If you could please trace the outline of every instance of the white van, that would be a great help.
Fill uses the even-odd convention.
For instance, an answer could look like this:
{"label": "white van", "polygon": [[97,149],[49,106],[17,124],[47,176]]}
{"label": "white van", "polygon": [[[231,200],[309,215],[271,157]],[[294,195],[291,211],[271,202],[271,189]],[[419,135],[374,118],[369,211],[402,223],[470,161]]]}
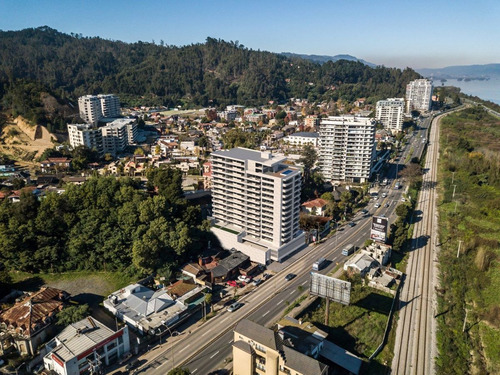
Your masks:
{"label": "white van", "polygon": [[342,251],[342,255],[347,256],[351,255],[354,252],[355,248],[353,244],[347,244]]}

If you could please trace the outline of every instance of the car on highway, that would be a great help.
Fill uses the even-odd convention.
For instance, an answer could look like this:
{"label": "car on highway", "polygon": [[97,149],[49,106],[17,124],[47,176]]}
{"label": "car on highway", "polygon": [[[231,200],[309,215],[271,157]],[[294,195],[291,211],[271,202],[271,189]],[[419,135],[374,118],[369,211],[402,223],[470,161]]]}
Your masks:
{"label": "car on highway", "polygon": [[387,203],[386,202],[385,207],[389,207],[390,205],[391,204]]}
{"label": "car on highway", "polygon": [[367,209],[363,209],[361,212],[361,213],[366,215],[369,211]]}
{"label": "car on highway", "polygon": [[381,207],[380,206],[380,203],[376,202],[378,203],[375,203],[374,207],[377,208]]}
{"label": "car on highway", "polygon": [[252,285],[256,286],[260,285],[263,281],[263,280],[259,278],[260,279],[254,279],[252,283]]}
{"label": "car on highway", "polygon": [[290,273],[286,275],[285,278],[286,281],[289,281],[296,277],[298,275],[291,273]]}
{"label": "car on highway", "polygon": [[232,304],[227,308],[228,313],[229,312],[233,312],[237,310],[238,309],[243,306],[243,304],[239,302],[236,302]]}
{"label": "car on highway", "polygon": [[357,224],[353,222],[349,222],[348,225],[351,227],[353,227]]}

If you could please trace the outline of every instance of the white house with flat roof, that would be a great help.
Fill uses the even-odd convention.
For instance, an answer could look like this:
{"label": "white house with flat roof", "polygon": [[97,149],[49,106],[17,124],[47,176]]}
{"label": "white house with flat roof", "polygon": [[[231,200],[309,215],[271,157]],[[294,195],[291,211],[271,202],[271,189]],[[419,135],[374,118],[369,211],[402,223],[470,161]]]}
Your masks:
{"label": "white house with flat roof", "polygon": [[282,140],[293,146],[303,146],[309,144],[316,148],[318,146],[319,138],[319,134],[315,132],[299,132],[288,135]]}
{"label": "white house with flat roof", "polygon": [[213,223],[212,230],[217,236],[223,247],[229,249],[234,248],[249,256],[254,261],[265,264],[271,260],[280,261],[304,244],[304,234],[299,228],[300,195],[301,191],[301,173],[298,168],[285,163],[286,157],[264,152],[242,148],[229,149],[211,153],[212,171],[212,185]]}

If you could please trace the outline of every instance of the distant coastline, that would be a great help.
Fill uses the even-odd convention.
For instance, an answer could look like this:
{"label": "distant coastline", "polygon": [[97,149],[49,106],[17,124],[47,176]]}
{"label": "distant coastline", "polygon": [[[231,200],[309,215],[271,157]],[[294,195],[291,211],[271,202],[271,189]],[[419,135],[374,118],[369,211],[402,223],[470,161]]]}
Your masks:
{"label": "distant coastline", "polygon": [[441,79],[433,78],[434,85],[435,87],[443,85],[446,86],[454,86],[460,88],[462,92],[469,95],[476,96],[484,100],[488,100],[500,105],[500,76],[492,76],[487,79],[473,79],[469,77],[466,79],[462,77],[456,78],[445,78]]}

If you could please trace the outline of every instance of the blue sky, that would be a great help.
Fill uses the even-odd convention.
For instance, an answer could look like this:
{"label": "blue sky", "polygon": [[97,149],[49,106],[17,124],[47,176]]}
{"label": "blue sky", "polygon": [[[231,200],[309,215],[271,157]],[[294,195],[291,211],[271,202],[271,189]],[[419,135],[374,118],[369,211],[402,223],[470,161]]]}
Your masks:
{"label": "blue sky", "polygon": [[182,1],[164,0],[139,1],[117,0],[0,0],[0,29],[6,31],[46,25],[66,33],[80,33],[86,36],[99,36],[103,38],[128,42],[161,40],[170,45],[182,45],[203,42],[207,36],[239,42],[249,48],[278,52],[289,52],[324,55],[349,54],[377,64],[389,66],[421,68],[457,65],[500,63],[500,50],[497,39],[500,35],[500,0],[437,0],[433,1],[355,0],[264,1],[260,0],[186,0]]}

